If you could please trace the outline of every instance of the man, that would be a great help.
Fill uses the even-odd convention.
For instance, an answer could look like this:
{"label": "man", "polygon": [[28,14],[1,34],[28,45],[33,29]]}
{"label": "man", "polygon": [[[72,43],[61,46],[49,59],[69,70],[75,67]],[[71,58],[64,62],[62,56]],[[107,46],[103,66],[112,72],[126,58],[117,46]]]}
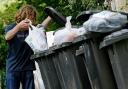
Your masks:
{"label": "man", "polygon": [[[29,5],[24,5],[26,6],[21,7],[17,13],[16,12],[15,19],[16,23],[8,25],[5,29],[5,38],[8,44],[8,53],[6,63],[6,75],[7,89],[19,89],[20,85],[20,81],[23,89],[34,89],[34,83],[33,70],[35,70],[35,66],[34,61],[30,60],[30,56],[34,53],[24,40],[27,36],[28,35],[29,21],[30,21],[30,19],[33,24],[34,25],[36,21],[36,10],[33,6]],[[43,21],[43,23],[39,25],[42,26],[45,28],[46,28],[51,19],[49,16]]]}

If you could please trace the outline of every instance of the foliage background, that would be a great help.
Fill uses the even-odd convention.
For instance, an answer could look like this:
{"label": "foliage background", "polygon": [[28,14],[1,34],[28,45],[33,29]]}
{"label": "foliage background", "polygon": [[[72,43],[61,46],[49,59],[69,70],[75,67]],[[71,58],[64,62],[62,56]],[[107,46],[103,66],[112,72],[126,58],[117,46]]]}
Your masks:
{"label": "foliage background", "polygon": [[[99,10],[100,8],[100,10],[104,9],[103,4],[104,0],[1,0],[5,2],[5,1],[7,2],[3,4],[3,7],[0,7],[0,71],[3,71],[1,72],[0,73],[0,82],[2,78],[1,76],[6,77],[2,75],[5,74],[5,64],[7,52],[7,45],[4,38],[4,29],[7,24],[14,22],[14,16],[16,12],[22,5],[27,4],[33,5],[36,9],[37,9],[38,13],[37,23],[41,23],[42,22],[45,17],[46,19],[47,14],[43,11],[46,6],[51,6],[61,13],[65,16],[67,16],[71,15],[73,18],[72,17],[72,22],[73,24],[77,24],[77,20],[76,22],[75,18],[78,14],[79,13],[82,11],[93,9],[93,10],[97,9]],[[48,29],[49,30],[54,30],[60,27],[59,24],[55,23],[53,20]],[[3,81],[2,86],[4,83]],[[4,89],[3,87],[2,89]]]}

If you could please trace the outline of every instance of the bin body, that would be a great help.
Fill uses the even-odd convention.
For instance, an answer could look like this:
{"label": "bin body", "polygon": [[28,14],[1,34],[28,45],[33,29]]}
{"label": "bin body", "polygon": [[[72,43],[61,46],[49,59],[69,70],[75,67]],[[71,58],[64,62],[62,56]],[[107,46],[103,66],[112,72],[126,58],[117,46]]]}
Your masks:
{"label": "bin body", "polygon": [[59,78],[58,78],[56,70],[54,64],[53,60],[54,54],[55,53],[51,51],[51,53],[48,49],[47,52],[42,53],[33,55],[32,58],[33,59],[38,63],[42,78],[44,82],[45,89],[62,89],[60,83]]}
{"label": "bin body", "polygon": [[56,56],[54,60],[55,65],[57,72],[58,75],[60,80],[61,85],[63,88],[64,89],[91,89],[91,87],[87,74],[85,66],[82,58],[79,57],[75,54],[77,49],[79,48],[80,44],[81,44],[83,43],[77,44],[77,43],[75,44],[65,43],[59,46],[62,46],[58,48],[57,48],[54,50],[56,54]]}
{"label": "bin body", "polygon": [[84,71],[85,70],[89,80],[89,84],[91,84],[91,88],[94,89],[117,89],[117,88],[114,77],[111,66],[109,58],[107,51],[102,49],[103,50],[99,49],[99,45],[101,40],[100,36],[102,36],[98,33],[99,34],[95,33],[91,33],[81,36],[85,38],[83,40],[81,46],[79,49],[79,52],[77,52],[78,56],[77,55],[78,59],[83,59],[83,62],[85,66],[85,67]]}
{"label": "bin body", "polygon": [[96,37],[92,34],[92,37],[85,41],[85,43],[83,45],[84,52],[85,58],[85,63],[87,71],[91,85],[93,88],[94,89],[116,89],[115,81],[112,70],[110,62],[109,57],[106,51],[102,49],[103,50],[99,49],[99,45],[101,40],[101,37],[97,35]]}
{"label": "bin body", "polygon": [[[88,73],[88,71],[86,67],[85,59],[83,46],[82,46],[77,50],[76,51],[76,55],[77,63],[82,65],[79,66],[78,65],[78,70],[81,77],[82,84],[84,85],[84,89],[94,89],[93,86],[90,85],[92,85],[89,78]],[[82,66],[82,69],[81,67]]]}
{"label": "bin body", "polygon": [[118,87],[118,89],[128,89],[128,63],[127,65],[128,59],[128,39],[126,40],[124,40],[112,45],[109,49],[108,47],[108,51],[111,61],[111,62],[113,69],[116,80]]}
{"label": "bin body", "polygon": [[115,32],[112,34],[106,37],[105,38],[103,42],[101,44],[101,48],[103,47],[107,47],[104,49],[107,49],[110,59],[110,60],[114,74],[118,88],[119,89],[128,89],[128,63],[127,65],[128,59],[128,29],[123,29],[123,30],[116,32]]}

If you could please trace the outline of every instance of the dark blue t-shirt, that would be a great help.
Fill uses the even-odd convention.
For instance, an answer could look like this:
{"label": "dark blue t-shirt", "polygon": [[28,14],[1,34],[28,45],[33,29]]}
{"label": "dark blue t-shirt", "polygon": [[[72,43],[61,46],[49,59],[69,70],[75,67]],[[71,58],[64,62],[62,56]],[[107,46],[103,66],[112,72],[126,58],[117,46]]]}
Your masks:
{"label": "dark blue t-shirt", "polygon": [[[6,63],[6,70],[9,71],[19,71],[34,70],[35,68],[35,66],[34,61],[30,60],[30,56],[34,53],[33,52],[31,49],[24,40],[28,34],[28,31],[24,31],[24,32],[19,31],[15,36],[15,37],[8,41],[7,40],[8,46],[8,53]],[[17,25],[15,24],[12,24],[8,25],[5,29],[5,33],[6,33],[12,29]]]}

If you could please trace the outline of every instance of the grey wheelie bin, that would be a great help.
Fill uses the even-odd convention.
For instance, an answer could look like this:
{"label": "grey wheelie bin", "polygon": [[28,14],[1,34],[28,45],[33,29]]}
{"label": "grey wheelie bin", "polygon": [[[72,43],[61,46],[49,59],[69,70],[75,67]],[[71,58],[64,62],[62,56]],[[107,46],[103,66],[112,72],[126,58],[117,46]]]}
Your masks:
{"label": "grey wheelie bin", "polygon": [[90,84],[89,79],[87,75],[87,72],[83,60],[84,62],[84,60],[75,55],[77,49],[80,47],[84,40],[80,39],[81,37],[78,40],[78,38],[72,43],[73,42],[64,43],[61,45],[57,45],[50,48],[50,49],[40,53],[36,54],[31,57],[31,59],[36,60],[39,65],[40,70],[41,72],[42,78],[44,82],[45,89],[92,89]]}
{"label": "grey wheelie bin", "polygon": [[54,64],[53,60],[54,52],[50,50],[46,50],[46,51],[32,55],[31,58],[33,60],[37,62],[38,63],[42,78],[44,82],[45,89],[62,89],[58,78],[56,70]]}
{"label": "grey wheelie bin", "polygon": [[55,51],[54,62],[54,63],[57,73],[58,76],[62,87],[62,89],[92,89],[88,78],[86,69],[84,64],[83,59],[80,58],[76,56],[76,50],[80,47],[83,42],[83,40],[79,39],[78,39],[73,43],[67,42],[60,45],[56,45],[56,46],[49,48]]}
{"label": "grey wheelie bin", "polygon": [[100,48],[105,49],[107,50],[109,55],[112,67],[116,81],[118,88],[119,89],[128,89],[128,62],[127,64],[128,60],[128,29],[123,29],[123,30],[115,32],[110,35],[109,35],[104,38],[103,42],[101,42],[100,47]]}
{"label": "grey wheelie bin", "polygon": [[[87,38],[84,43],[82,47],[81,45],[82,48],[78,49],[80,50],[77,50],[77,54],[79,53],[78,51],[80,51],[80,54],[83,59],[84,57],[84,61],[86,68],[89,79],[92,89],[116,89],[116,85],[112,70],[111,65],[109,59],[109,57],[106,51],[102,49],[103,50],[99,49],[99,45],[101,40],[105,34],[101,35],[101,33],[94,33],[92,32],[88,34],[85,34],[86,39]],[[82,53],[83,51],[83,55]]]}

